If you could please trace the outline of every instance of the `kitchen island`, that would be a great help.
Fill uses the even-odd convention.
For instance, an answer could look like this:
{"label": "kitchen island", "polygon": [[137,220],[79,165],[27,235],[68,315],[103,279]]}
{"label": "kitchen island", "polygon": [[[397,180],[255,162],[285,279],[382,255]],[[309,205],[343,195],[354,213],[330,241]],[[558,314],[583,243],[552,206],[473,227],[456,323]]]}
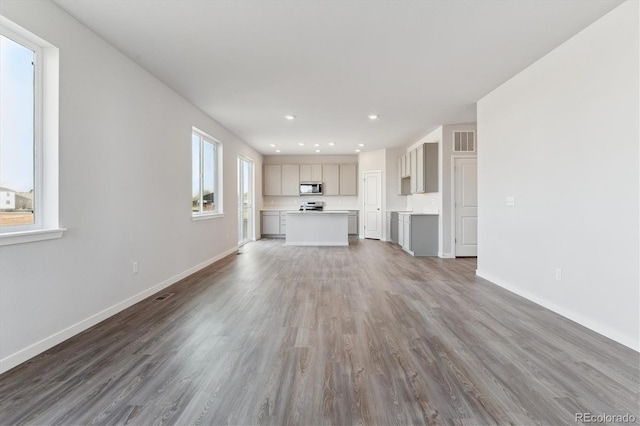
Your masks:
{"label": "kitchen island", "polygon": [[310,246],[348,246],[348,211],[287,211],[287,215],[286,236],[285,245]]}

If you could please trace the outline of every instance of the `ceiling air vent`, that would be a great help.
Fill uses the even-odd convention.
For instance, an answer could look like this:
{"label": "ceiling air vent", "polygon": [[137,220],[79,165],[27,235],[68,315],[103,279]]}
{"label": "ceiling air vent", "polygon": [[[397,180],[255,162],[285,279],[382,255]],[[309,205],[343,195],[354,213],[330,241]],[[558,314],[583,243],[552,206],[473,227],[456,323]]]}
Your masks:
{"label": "ceiling air vent", "polygon": [[475,131],[453,131],[454,141],[454,152],[475,152]]}

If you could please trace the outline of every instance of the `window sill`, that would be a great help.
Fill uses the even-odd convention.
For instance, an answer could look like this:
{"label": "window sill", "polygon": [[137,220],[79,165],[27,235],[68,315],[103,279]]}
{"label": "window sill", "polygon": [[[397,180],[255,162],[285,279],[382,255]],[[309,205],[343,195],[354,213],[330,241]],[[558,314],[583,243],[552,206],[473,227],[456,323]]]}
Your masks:
{"label": "window sill", "polygon": [[55,239],[61,238],[67,229],[63,228],[59,228],[55,229],[46,229],[26,231],[10,232],[0,234],[0,246],[4,246],[25,243]]}
{"label": "window sill", "polygon": [[211,214],[206,214],[192,215],[192,220],[195,221],[207,220],[212,219],[224,217],[224,213],[213,213]]}

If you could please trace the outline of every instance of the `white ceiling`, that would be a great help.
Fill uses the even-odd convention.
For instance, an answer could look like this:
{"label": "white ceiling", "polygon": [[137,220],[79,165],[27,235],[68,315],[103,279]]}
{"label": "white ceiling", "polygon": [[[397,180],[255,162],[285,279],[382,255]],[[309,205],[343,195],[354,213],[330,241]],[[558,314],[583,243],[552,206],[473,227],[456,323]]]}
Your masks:
{"label": "white ceiling", "polygon": [[[568,0],[344,1],[133,0],[54,0],[57,4],[257,150],[267,155],[307,154],[354,154],[360,143],[363,151],[410,144],[443,124],[475,122],[477,100],[621,3],[617,0]],[[379,120],[369,121],[368,114],[379,114]],[[291,122],[284,118],[288,113],[297,117]]]}

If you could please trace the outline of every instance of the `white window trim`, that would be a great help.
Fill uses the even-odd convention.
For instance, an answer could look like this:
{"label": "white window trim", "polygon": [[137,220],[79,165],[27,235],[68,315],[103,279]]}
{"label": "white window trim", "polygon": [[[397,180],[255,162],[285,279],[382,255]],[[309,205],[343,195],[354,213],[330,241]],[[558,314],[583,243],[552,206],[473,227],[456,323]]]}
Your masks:
{"label": "white window trim", "polygon": [[[202,138],[208,140],[216,145],[216,188],[214,194],[216,194],[218,199],[218,207],[217,211],[209,213],[192,213],[192,221],[198,221],[207,220],[224,217],[223,200],[223,145],[221,141],[194,127],[192,127],[192,134],[196,134]],[[202,171],[202,155],[200,158],[200,174]]]}
{"label": "white window trim", "polygon": [[36,52],[35,82],[35,107],[34,128],[35,145],[34,162],[35,172],[34,185],[35,223],[27,226],[10,226],[0,227],[0,246],[32,242],[60,238],[66,229],[59,226],[58,142],[59,114],[59,50],[54,46],[4,17],[0,15],[0,33],[22,44]]}

